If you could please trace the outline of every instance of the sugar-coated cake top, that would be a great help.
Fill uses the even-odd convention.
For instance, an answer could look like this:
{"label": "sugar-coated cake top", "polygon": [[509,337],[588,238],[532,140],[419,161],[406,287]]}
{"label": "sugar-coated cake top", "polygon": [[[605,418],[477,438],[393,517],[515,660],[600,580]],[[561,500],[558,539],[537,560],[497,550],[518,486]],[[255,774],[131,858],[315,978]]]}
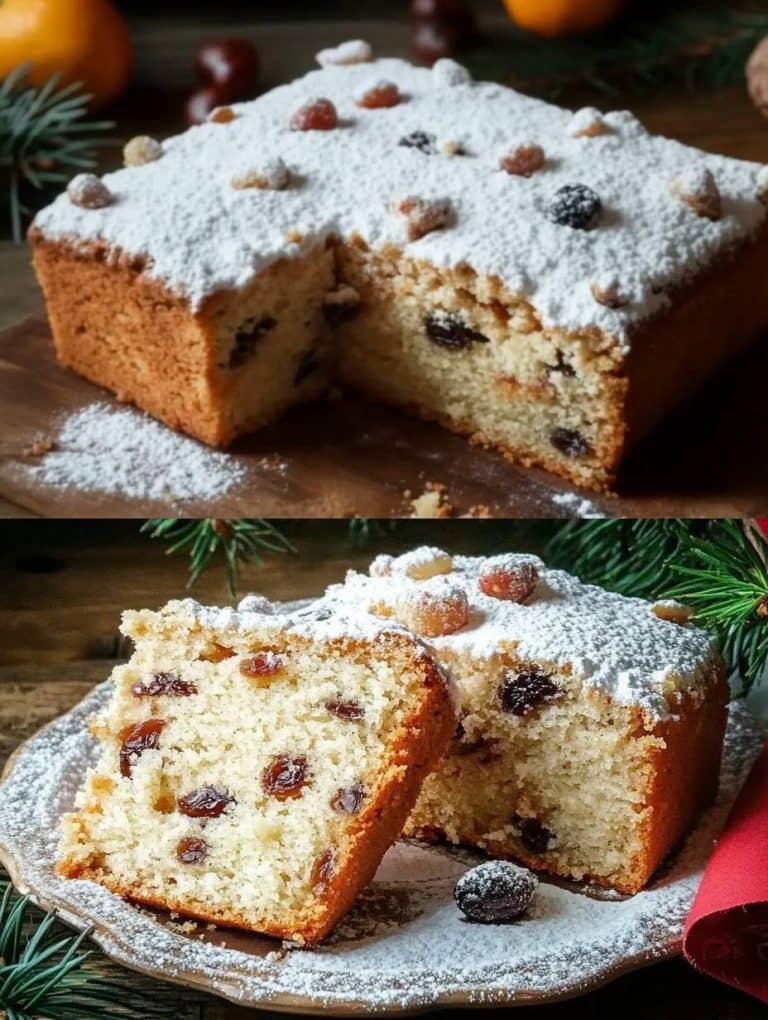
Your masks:
{"label": "sugar-coated cake top", "polygon": [[[516,294],[530,301],[546,325],[571,330],[598,327],[626,346],[633,324],[667,304],[669,288],[687,279],[757,230],[765,217],[768,185],[759,165],[708,154],[647,133],[630,112],[570,112],[490,83],[474,83],[462,66],[443,59],[431,71],[394,59],[370,60],[367,46],[355,41],[319,55],[322,68],[250,102],[233,106],[234,118],[205,123],[158,145],[150,139],[133,139],[127,158],[132,165],[98,179],[83,175],[36,218],[35,224],[47,238],[105,242],[147,261],[146,272],[198,307],[216,290],[243,287],[274,260],[302,255],[327,238],[360,235],[373,247],[394,243],[412,257],[451,267],[466,263],[480,273],[496,275]],[[307,101],[329,99],[338,113],[338,125],[329,130],[298,130],[296,116]],[[308,115],[326,119],[327,106]]]}
{"label": "sugar-coated cake top", "polygon": [[522,554],[482,557],[451,556],[443,550],[423,547],[397,557],[379,556],[372,562],[369,576],[350,571],[344,583],[329,588],[324,601],[333,605],[349,605],[408,622],[439,654],[442,649],[488,658],[513,647],[517,659],[571,666],[574,676],[607,693],[619,703],[637,704],[653,718],[663,718],[671,711],[667,695],[676,690],[702,688],[710,681],[717,648],[709,634],[689,624],[687,608],[675,602],[652,603],[638,598],[630,598],[584,583],[564,571],[547,568],[538,557]]}

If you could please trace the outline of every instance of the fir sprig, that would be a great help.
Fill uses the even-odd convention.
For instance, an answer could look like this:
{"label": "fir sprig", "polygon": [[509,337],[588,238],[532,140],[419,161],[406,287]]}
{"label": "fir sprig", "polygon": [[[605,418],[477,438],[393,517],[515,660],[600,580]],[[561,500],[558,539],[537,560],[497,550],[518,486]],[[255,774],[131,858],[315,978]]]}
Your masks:
{"label": "fir sprig", "polygon": [[695,620],[718,637],[724,656],[741,682],[740,694],[765,681],[768,670],[768,540],[757,528],[741,520],[639,520],[573,521],[562,527],[549,542],[546,552],[549,562],[577,574],[581,579],[624,594],[652,598],[676,598],[693,608]]}
{"label": "fir sprig", "polygon": [[257,565],[261,563],[263,552],[281,553],[296,552],[295,548],[276,526],[264,519],[211,519],[189,520],[159,518],[146,521],[140,530],[150,533],[150,537],[168,542],[167,555],[183,551],[188,552],[190,560],[188,587],[193,587],[203,572],[217,555],[223,555],[230,593],[234,596],[236,592],[239,565],[246,562]]}
{"label": "fir sprig", "polygon": [[31,905],[27,897],[17,895],[8,880],[2,877],[0,881],[0,1015],[12,1020],[124,1020],[130,1018],[152,1020],[172,1020],[176,1008],[169,1003],[165,1005],[127,991],[124,985],[111,982],[83,965],[94,955],[92,951],[82,949],[88,930],[76,935],[66,932],[51,912],[44,914]]}
{"label": "fir sprig", "polygon": [[29,65],[20,65],[0,85],[0,187],[8,192],[12,235],[17,244],[21,240],[23,218],[32,211],[23,198],[25,184],[41,192],[53,185],[61,185],[76,172],[96,166],[97,145],[109,144],[110,140],[99,137],[115,125],[110,121],[87,121],[87,105],[91,97],[81,91],[81,86],[75,83],[59,88],[60,75],[54,73],[40,89],[26,84]]}

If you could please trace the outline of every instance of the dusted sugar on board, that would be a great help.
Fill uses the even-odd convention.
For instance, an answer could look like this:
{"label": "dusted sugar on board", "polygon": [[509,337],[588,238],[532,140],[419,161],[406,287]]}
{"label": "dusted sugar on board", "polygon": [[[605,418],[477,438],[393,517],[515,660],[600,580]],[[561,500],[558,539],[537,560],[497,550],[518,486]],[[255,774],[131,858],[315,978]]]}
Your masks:
{"label": "dusted sugar on board", "polygon": [[136,643],[131,660],[113,670],[114,692],[109,704],[90,723],[101,744],[101,757],[87,775],[74,812],[64,817],[59,869],[66,877],[91,879],[135,901],[172,910],[183,915],[312,944],[323,938],[352,904],[359,890],[371,879],[387,847],[397,838],[429,769],[445,749],[456,724],[452,695],[447,678],[422,643],[402,628],[344,611],[287,615],[271,612],[266,600],[249,598],[237,610],[203,607],[192,601],[172,602],[160,611],[126,611],[121,630]]}
{"label": "dusted sugar on board", "polygon": [[353,572],[326,594],[327,605],[353,605],[379,618],[401,622],[426,641],[457,682],[460,703],[459,724],[447,754],[425,784],[405,831],[411,835],[475,846],[495,856],[515,858],[537,869],[630,892],[639,890],[716,792],[728,697],[724,665],[709,635],[691,624],[683,606],[624,597],[584,583],[562,571],[548,568],[536,556],[509,554],[491,557],[452,556],[444,550],[422,547],[398,557],[380,556],[373,561],[368,575]]}
{"label": "dusted sugar on board", "polygon": [[527,464],[539,464],[579,482],[601,487],[610,482],[626,450],[768,323],[768,296],[762,286],[768,249],[764,167],[699,151],[651,134],[628,111],[564,110],[491,83],[474,82],[462,66],[442,59],[430,71],[395,59],[374,59],[360,41],[320,54],[321,68],[249,102],[214,111],[209,122],[161,143],[145,138],[130,148],[129,166],[100,178],[83,174],[35,220],[31,233],[60,361],[166,422],[217,446],[271,421],[290,405],[317,397],[337,378],[389,403],[403,405]]}

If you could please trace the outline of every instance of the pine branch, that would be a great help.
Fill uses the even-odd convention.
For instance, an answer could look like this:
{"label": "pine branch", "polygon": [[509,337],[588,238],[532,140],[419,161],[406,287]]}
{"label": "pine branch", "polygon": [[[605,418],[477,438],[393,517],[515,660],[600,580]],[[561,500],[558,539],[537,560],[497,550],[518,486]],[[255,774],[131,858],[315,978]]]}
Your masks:
{"label": "pine branch", "polygon": [[348,538],[351,545],[357,548],[363,548],[370,544],[375,538],[383,538],[397,528],[399,521],[394,519],[355,518],[348,523]]}
{"label": "pine branch", "polygon": [[79,84],[72,84],[59,89],[60,75],[54,74],[40,89],[25,84],[29,66],[23,65],[14,70],[0,85],[0,190],[7,192],[12,234],[15,243],[21,242],[23,217],[32,212],[23,197],[33,189],[43,194],[51,185],[62,185],[75,172],[96,166],[98,145],[115,144],[115,140],[98,137],[115,126],[111,121],[85,121],[90,96],[81,92]]}
{"label": "pine branch", "polygon": [[676,598],[692,607],[695,621],[710,630],[718,639],[724,656],[739,679],[743,695],[754,685],[765,682],[768,671],[768,539],[748,522],[725,520],[700,521],[671,519],[667,520],[626,520],[572,521],[561,528],[548,543],[546,555],[549,562],[578,575],[581,579],[624,594],[652,598]]}
{"label": "pine branch", "polygon": [[0,1015],[12,1020],[127,1020],[173,1020],[178,1014],[174,1003],[162,1004],[131,992],[124,985],[105,979],[85,965],[95,951],[82,948],[89,931],[74,935],[66,931],[51,912],[45,914],[32,906],[27,897],[17,895],[6,877],[0,878]]}
{"label": "pine branch", "polygon": [[140,530],[149,534],[151,538],[170,543],[165,553],[169,555],[182,551],[188,552],[190,560],[188,587],[192,588],[217,555],[222,555],[225,562],[229,590],[233,597],[236,593],[238,571],[241,564],[248,563],[258,566],[262,561],[262,554],[266,552],[277,553],[296,552],[294,547],[277,527],[265,519],[235,519],[231,520],[213,519],[189,520],[159,518],[146,521]]}

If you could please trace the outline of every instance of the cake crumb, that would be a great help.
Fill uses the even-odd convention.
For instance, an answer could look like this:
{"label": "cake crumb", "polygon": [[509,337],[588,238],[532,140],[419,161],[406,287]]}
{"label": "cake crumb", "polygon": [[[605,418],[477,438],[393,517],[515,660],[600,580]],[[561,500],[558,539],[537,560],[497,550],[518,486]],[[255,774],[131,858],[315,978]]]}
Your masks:
{"label": "cake crumb", "polygon": [[414,518],[451,518],[454,514],[454,508],[447,498],[445,484],[437,482],[426,482],[424,493],[414,498],[407,496],[410,500],[413,511],[411,515]]}

